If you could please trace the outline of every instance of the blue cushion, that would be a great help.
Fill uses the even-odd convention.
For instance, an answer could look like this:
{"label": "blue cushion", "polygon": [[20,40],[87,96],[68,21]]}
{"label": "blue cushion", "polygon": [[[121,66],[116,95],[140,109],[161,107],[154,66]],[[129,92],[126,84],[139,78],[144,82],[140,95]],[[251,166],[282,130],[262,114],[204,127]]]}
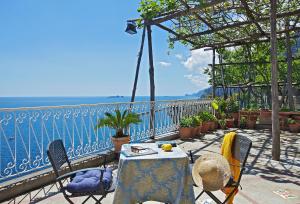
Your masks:
{"label": "blue cushion", "polygon": [[[96,169],[98,170],[91,170],[80,172],[78,172],[71,182],[67,184],[66,188],[68,192],[73,193],[83,193],[88,192],[99,191],[100,189],[101,183],[100,179],[101,175],[101,170]],[[112,179],[112,169],[108,168],[107,167],[103,174],[103,178],[102,183],[105,189],[109,189]]]}

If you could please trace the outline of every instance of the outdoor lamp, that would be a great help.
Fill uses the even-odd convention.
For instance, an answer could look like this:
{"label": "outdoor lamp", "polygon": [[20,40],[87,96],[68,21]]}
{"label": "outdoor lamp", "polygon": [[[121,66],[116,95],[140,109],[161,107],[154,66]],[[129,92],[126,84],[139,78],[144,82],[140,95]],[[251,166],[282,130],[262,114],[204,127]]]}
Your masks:
{"label": "outdoor lamp", "polygon": [[130,34],[136,34],[137,33],[136,26],[137,28],[135,21],[127,21],[127,26],[125,32],[129,33]]}

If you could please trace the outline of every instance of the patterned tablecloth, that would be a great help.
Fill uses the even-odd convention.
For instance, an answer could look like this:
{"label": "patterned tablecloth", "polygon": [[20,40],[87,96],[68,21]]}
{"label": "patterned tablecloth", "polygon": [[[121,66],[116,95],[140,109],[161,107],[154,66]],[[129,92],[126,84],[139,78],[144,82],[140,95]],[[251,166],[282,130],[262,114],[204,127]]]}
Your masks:
{"label": "patterned tablecloth", "polygon": [[[124,156],[121,152],[118,170],[118,176],[117,187],[115,192],[113,204],[134,204],[140,202],[151,201],[157,201],[174,204],[194,204],[195,202],[191,173],[189,167],[189,163],[187,155],[178,147],[173,148],[171,152],[165,152],[154,143],[144,143],[137,146],[149,147],[158,152],[158,154],[146,155],[143,156],[129,157]],[[130,148],[130,144],[122,146],[122,151],[126,151],[126,149]]]}

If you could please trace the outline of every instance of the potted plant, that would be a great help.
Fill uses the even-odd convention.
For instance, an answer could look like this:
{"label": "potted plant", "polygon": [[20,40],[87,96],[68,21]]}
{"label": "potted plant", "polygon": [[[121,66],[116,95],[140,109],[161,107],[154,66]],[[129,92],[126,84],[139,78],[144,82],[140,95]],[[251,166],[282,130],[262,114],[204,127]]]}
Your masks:
{"label": "potted plant", "polygon": [[185,117],[181,119],[180,122],[179,134],[181,139],[185,139],[193,137],[194,131],[193,122],[193,118],[191,117]]}
{"label": "potted plant", "polygon": [[241,117],[239,126],[241,126],[239,127],[243,129],[246,128],[246,121],[247,121],[246,117],[242,116],[244,117]]}
{"label": "potted plant", "polygon": [[299,128],[299,126],[296,122],[296,121],[291,118],[288,118],[287,122],[289,127],[290,132],[295,133],[297,133]]}
{"label": "potted plant", "polygon": [[229,98],[227,105],[227,111],[228,113],[231,117],[232,119],[233,117],[234,121],[238,121],[239,111],[239,104],[237,100],[233,97]]}
{"label": "potted plant", "polygon": [[214,118],[212,114],[206,111],[202,111],[204,112],[201,112],[197,115],[199,115],[201,120],[202,120],[201,132],[204,133],[208,132],[211,128],[212,124],[213,117]]}
{"label": "potted plant", "polygon": [[115,135],[112,136],[111,139],[114,145],[115,151],[117,153],[119,153],[123,144],[126,144],[130,142],[130,136],[128,133],[129,126],[132,124],[137,124],[141,122],[141,120],[138,114],[125,110],[125,111],[121,113],[121,111],[117,109],[116,109],[114,114],[107,112],[105,113],[105,117],[98,120],[98,123],[95,128],[96,129],[107,126],[115,130]]}
{"label": "potted plant", "polygon": [[192,122],[193,120],[192,125],[194,129],[193,132],[194,130],[194,132],[192,136],[195,136],[200,134],[201,133],[202,121],[200,117],[201,116],[195,115],[196,116],[192,116]]}
{"label": "potted plant", "polygon": [[222,129],[226,129],[226,123],[225,119],[219,119],[218,122],[221,128]]}
{"label": "potted plant", "polygon": [[234,119],[229,117],[225,119],[227,129],[228,128],[233,128],[234,126]]}

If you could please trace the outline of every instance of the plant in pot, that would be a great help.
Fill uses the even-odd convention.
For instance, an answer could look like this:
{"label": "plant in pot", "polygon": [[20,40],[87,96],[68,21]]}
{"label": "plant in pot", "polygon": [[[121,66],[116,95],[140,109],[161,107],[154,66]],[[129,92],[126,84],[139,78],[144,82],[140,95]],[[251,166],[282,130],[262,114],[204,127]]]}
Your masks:
{"label": "plant in pot", "polygon": [[195,135],[193,135],[195,131],[194,130],[194,126],[193,128],[194,123],[193,122],[193,118],[191,117],[183,117],[180,121],[179,134],[181,139],[185,139],[193,137]]}
{"label": "plant in pot", "polygon": [[299,126],[296,122],[296,121],[291,118],[288,118],[287,122],[289,127],[290,132],[295,133],[297,133],[299,129]]}
{"label": "plant in pot", "polygon": [[211,128],[212,124],[213,126],[212,121],[213,117],[214,118],[212,114],[206,111],[202,111],[204,112],[201,112],[197,115],[199,115],[201,120],[202,120],[201,132],[204,133],[208,132]]}
{"label": "plant in pot", "polygon": [[114,113],[114,114],[107,112],[105,113],[105,117],[98,120],[98,123],[95,128],[96,129],[103,127],[107,127],[111,128],[115,130],[115,135],[112,136],[111,139],[113,143],[115,148],[115,152],[118,153],[121,151],[121,146],[130,142],[130,135],[128,134],[129,126],[133,124],[137,124],[141,122],[141,120],[138,114],[125,110],[125,111],[121,113],[121,111],[117,109],[116,109]]}
{"label": "plant in pot", "polygon": [[196,116],[192,116],[192,122],[193,120],[192,125],[194,129],[193,132],[194,130],[194,132],[192,136],[195,136],[200,134],[201,132],[202,120],[199,115],[194,115]]}
{"label": "plant in pot", "polygon": [[233,128],[234,126],[234,120],[235,119],[231,118],[231,116],[227,116],[225,120],[226,122],[226,127],[229,128]]}
{"label": "plant in pot", "polygon": [[221,128],[222,129],[226,129],[226,123],[225,119],[219,119],[218,122]]}
{"label": "plant in pot", "polygon": [[232,118],[236,121],[238,121],[239,111],[239,104],[236,98],[234,97],[232,97],[228,99],[227,106],[227,111],[229,115],[230,113],[231,118]]}
{"label": "plant in pot", "polygon": [[246,127],[246,121],[247,121],[246,117],[242,116],[244,117],[241,117],[239,126],[241,127],[239,128],[245,129]]}

